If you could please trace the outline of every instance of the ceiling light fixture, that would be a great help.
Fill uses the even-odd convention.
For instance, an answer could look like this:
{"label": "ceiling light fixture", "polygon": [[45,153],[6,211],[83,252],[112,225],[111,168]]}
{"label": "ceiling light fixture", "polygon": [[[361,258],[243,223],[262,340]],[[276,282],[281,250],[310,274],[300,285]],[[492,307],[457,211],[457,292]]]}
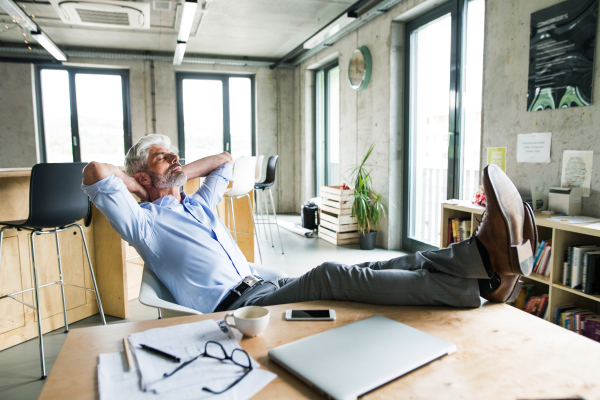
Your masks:
{"label": "ceiling light fixture", "polygon": [[183,59],[187,44],[183,42],[178,41],[177,45],[176,46],[175,54],[173,62],[173,65],[181,65]]}
{"label": "ceiling light fixture", "polygon": [[37,31],[38,27],[29,17],[14,1],[10,0],[0,0],[0,7],[4,9],[12,18],[14,23],[18,23],[22,28],[32,31]]}
{"label": "ceiling light fixture", "polygon": [[[22,28],[31,33],[32,37],[36,39],[40,45],[41,45],[53,56],[60,61],[66,61],[67,57],[49,37],[44,33],[40,29],[26,13],[12,0],[0,0],[0,7],[4,9],[12,18],[14,23],[18,23]],[[23,36],[27,36],[24,32]]]}
{"label": "ceiling light fixture", "polygon": [[53,56],[60,61],[67,61],[67,57],[65,53],[58,48],[58,46],[43,32],[40,31],[36,32],[31,32],[32,37],[41,45]]}
{"label": "ceiling light fixture", "polygon": [[184,3],[181,21],[178,37],[178,42],[187,42],[190,34],[195,15],[197,10],[198,4],[197,0],[186,0]]}

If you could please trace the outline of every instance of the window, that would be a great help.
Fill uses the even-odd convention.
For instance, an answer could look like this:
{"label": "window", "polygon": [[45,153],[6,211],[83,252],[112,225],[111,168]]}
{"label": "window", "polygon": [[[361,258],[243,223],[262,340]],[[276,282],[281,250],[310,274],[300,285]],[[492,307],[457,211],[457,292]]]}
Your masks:
{"label": "window", "polygon": [[479,179],[482,74],[483,68],[484,0],[453,0],[406,24],[407,93],[406,104],[407,125],[405,131],[405,169],[403,247],[411,251],[434,249],[438,247],[441,222],[440,209],[442,201],[453,198],[469,199],[478,187]]}
{"label": "window", "polygon": [[40,127],[41,161],[53,163],[58,162],[99,161],[123,166],[125,153],[131,146],[131,131],[129,113],[129,92],[128,87],[129,75],[127,70],[117,70],[62,67],[40,67],[37,71],[37,92],[38,112]]}
{"label": "window", "polygon": [[184,73],[176,73],[177,87],[178,129],[180,156],[184,161],[191,162],[204,157],[226,151],[230,152],[234,159],[244,156],[251,156],[255,154],[254,111],[254,77],[239,75]]}
{"label": "window", "polygon": [[316,159],[315,157],[316,183],[316,196],[320,196],[319,190],[320,186],[335,186],[340,184],[339,157],[339,97],[340,93],[339,80],[339,67],[336,60],[335,64],[331,64],[316,72],[315,99],[316,97],[315,127]]}

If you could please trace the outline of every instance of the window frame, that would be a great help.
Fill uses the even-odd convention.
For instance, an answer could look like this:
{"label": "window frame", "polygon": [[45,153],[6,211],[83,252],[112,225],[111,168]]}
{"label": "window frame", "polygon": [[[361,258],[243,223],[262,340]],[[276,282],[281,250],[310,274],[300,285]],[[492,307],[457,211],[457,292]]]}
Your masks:
{"label": "window frame", "polygon": [[414,101],[412,97],[412,72],[414,68],[414,61],[411,56],[412,48],[412,35],[415,30],[449,13],[451,20],[450,79],[449,91],[450,101],[448,124],[449,140],[448,149],[447,198],[451,199],[460,197],[462,160],[463,112],[462,98],[464,78],[463,70],[465,61],[466,35],[466,14],[469,0],[451,0],[406,23],[405,28],[405,75],[404,80],[405,90],[404,113],[405,117],[404,126],[404,154],[402,248],[409,251],[432,251],[440,248],[409,237],[410,222],[409,209],[413,197],[417,193],[409,193],[412,173],[413,149],[414,143],[411,142],[411,107]]}
{"label": "window frame", "polygon": [[185,153],[185,124],[183,112],[183,80],[188,79],[211,80],[221,80],[223,85],[223,151],[228,151],[230,154],[232,150],[231,143],[230,118],[229,87],[229,78],[246,78],[250,79],[251,87],[251,155],[256,157],[256,96],[255,75],[247,74],[212,73],[194,72],[178,72],[175,73],[176,85],[176,91],[177,125],[179,154],[181,160],[186,164]]}
{"label": "window frame", "polygon": [[[314,117],[313,126],[314,130],[315,156],[315,196],[319,196],[319,186],[328,186],[329,174],[329,88],[329,71],[340,66],[337,59],[329,63],[314,70],[314,108],[313,113]],[[322,72],[324,75],[324,91],[323,96],[324,100],[323,109],[323,137],[324,143],[323,152],[324,182],[319,182],[319,170],[320,162],[319,147],[318,114],[320,105],[318,99],[318,92],[317,75]]]}
{"label": "window frame", "polygon": [[41,73],[43,69],[62,70],[67,70],[69,79],[69,92],[71,119],[71,143],[73,155],[73,162],[81,162],[81,141],[79,135],[79,131],[77,101],[75,79],[76,74],[114,75],[121,76],[122,90],[123,118],[124,144],[125,153],[123,157],[132,146],[131,109],[130,98],[130,77],[128,69],[84,67],[80,66],[48,65],[39,64],[35,66],[35,84],[38,126],[39,154],[41,163],[47,163],[47,155],[44,125],[41,80]]}

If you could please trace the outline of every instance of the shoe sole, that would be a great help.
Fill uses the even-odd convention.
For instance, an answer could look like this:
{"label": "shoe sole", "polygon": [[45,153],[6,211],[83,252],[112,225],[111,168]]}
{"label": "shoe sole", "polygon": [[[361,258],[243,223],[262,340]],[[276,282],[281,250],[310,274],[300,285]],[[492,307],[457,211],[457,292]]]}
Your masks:
{"label": "shoe sole", "polygon": [[[530,241],[528,240],[515,245],[511,244],[508,250],[509,256],[509,271],[514,275],[529,275],[529,274],[533,267],[533,255]],[[492,172],[491,174],[488,168],[488,177],[490,184],[494,190],[494,192],[499,207],[502,214],[506,229],[510,238],[511,243],[518,242],[515,238],[516,233],[512,232],[507,215],[509,214],[504,207],[498,191],[496,187],[495,179]],[[522,226],[524,222],[524,213],[523,215],[523,220],[521,223],[521,238],[522,236]],[[523,208],[523,213],[525,212],[525,208]]]}

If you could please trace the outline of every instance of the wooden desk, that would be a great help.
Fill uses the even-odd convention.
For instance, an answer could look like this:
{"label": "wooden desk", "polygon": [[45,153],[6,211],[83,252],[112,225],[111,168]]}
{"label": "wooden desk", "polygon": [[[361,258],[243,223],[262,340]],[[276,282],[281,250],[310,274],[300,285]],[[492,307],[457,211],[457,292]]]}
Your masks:
{"label": "wooden desk", "polygon": [[[137,293],[129,293],[129,289],[139,290],[142,266],[126,262],[127,254],[131,249],[112,228],[104,215],[92,205],[92,224],[84,230],[105,314],[128,319],[128,300],[137,297]],[[0,263],[0,294],[4,295],[33,287],[29,231],[5,230]],[[0,221],[6,221],[26,219],[29,213],[29,192],[30,168],[0,169]],[[0,300],[0,351],[38,336],[35,311],[9,298]],[[64,276],[67,283],[93,288],[82,241],[78,229],[59,233]],[[55,239],[54,235],[40,235],[35,238],[39,280],[41,284],[59,280],[59,274]],[[42,328],[44,333],[60,328],[64,323],[61,293],[58,284],[40,289]],[[74,322],[98,313],[98,309],[94,293],[65,286],[68,321]],[[234,201],[235,212],[240,247],[249,262],[254,262],[254,234],[239,234],[241,232],[252,232],[252,216],[247,199]],[[21,300],[34,304],[33,291],[20,295]],[[192,193],[194,184],[198,188],[198,179],[186,183],[186,193]],[[227,215],[221,205],[223,218]],[[84,226],[84,221],[78,221],[80,225]]]}
{"label": "wooden desk", "polygon": [[[459,347],[457,352],[432,363],[367,395],[367,399],[407,398],[414,399],[454,398],[477,399],[521,399],[564,398],[578,395],[590,400],[600,398],[600,344],[578,335],[504,304],[488,304],[478,309],[454,309],[442,307],[403,307],[377,306],[346,302],[319,301],[267,307],[271,310],[271,320],[268,329],[256,338],[244,338],[240,345],[265,368],[277,374],[278,378],[256,395],[256,399],[320,398],[316,392],[277,365],[269,361],[267,351],[274,347],[376,314],[380,314],[455,343]],[[122,351],[122,339],[132,333],[154,328],[209,319],[223,319],[225,312],[210,314],[70,330],[67,338],[41,393],[40,399],[97,399],[97,373],[98,353]],[[329,322],[289,322],[284,320],[285,309],[332,308],[336,310],[337,320]],[[365,337],[365,341],[378,339]]]}

